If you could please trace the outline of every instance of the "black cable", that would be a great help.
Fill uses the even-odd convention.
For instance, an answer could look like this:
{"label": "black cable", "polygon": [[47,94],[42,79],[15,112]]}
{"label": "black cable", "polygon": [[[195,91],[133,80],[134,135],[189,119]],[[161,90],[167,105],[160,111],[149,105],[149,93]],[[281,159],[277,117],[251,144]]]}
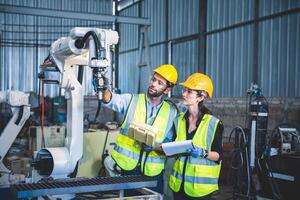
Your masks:
{"label": "black cable", "polygon": [[263,157],[262,159],[258,159],[258,166],[261,172],[263,172],[263,170],[260,164],[260,160],[264,161],[267,172],[266,176],[268,177],[268,181],[271,187],[272,193],[274,200],[281,200],[283,199],[279,189],[278,186],[278,185],[275,180],[272,172],[269,166],[271,166],[267,163],[271,161],[269,161],[266,159],[263,160]]}
{"label": "black cable", "polygon": [[[240,180],[240,178],[239,174],[243,174],[244,159],[243,158],[243,149],[245,152],[245,156],[247,175],[247,189],[246,196],[250,198],[251,181],[250,176],[249,159],[248,155],[247,142],[246,138],[245,133],[242,127],[238,126],[231,131],[229,138],[229,143],[231,142],[231,138],[233,133],[235,132],[235,137],[237,142],[238,140],[238,144],[234,146],[236,147],[232,153],[233,155],[231,163],[231,169],[235,170],[238,175],[237,176],[233,176],[237,179],[236,181],[235,188],[242,186],[243,182],[243,180]],[[233,163],[237,160],[234,160],[235,157],[240,158],[240,165],[237,166],[233,166]],[[243,143],[241,143],[241,136],[237,134],[242,134]],[[243,194],[243,190],[242,192],[240,188],[239,190],[239,193]],[[238,129],[241,132],[237,132]]]}
{"label": "black cable", "polygon": [[143,168],[142,166],[141,171],[144,175],[145,171],[146,162],[150,153],[151,152],[146,152],[145,158],[143,164]]}
{"label": "black cable", "polygon": [[98,105],[97,110],[95,115],[94,122],[96,122],[96,120],[98,117],[100,113],[102,102],[101,100],[98,100]]}
{"label": "black cable", "polygon": [[[82,49],[83,48],[86,41],[91,35],[93,39],[93,40],[95,44],[95,58],[90,58],[92,59],[96,59],[98,60],[100,56],[100,49],[101,45],[97,35],[95,32],[96,31],[88,31],[84,36],[83,38],[79,39],[76,40],[75,43],[76,48]],[[101,101],[99,101],[97,111],[95,116],[94,121],[95,122],[100,112],[101,108]],[[95,68],[93,71],[93,74],[97,74],[95,73],[100,70],[99,68]]]}
{"label": "black cable", "polygon": [[108,155],[108,151],[105,151],[105,150],[107,143],[108,137],[110,130],[107,126],[106,128],[107,130],[104,143],[102,151],[101,159],[102,163],[102,165],[99,171],[99,174],[100,176],[104,174],[105,170],[104,161],[105,159]]}
{"label": "black cable", "polygon": [[100,49],[101,45],[97,35],[94,31],[88,31],[84,36],[83,38],[79,39],[78,38],[75,42],[75,47],[79,49],[82,49],[83,48],[86,41],[89,37],[90,36],[92,36],[93,39],[95,44],[95,54],[96,58],[94,59],[99,59],[100,51]]}
{"label": "black cable", "polygon": [[23,116],[24,110],[24,106],[21,106],[19,112],[18,117],[15,123],[16,125],[20,125],[19,124]]}
{"label": "black cable", "polygon": [[[107,126],[107,130],[106,134],[103,148],[102,153],[102,158],[104,158],[105,151],[105,150],[107,143],[108,137],[110,130]],[[102,160],[104,163],[104,159]]]}
{"label": "black cable", "polygon": [[84,66],[82,65],[77,66],[79,67],[78,70],[78,74],[77,79],[81,85],[83,80]]}

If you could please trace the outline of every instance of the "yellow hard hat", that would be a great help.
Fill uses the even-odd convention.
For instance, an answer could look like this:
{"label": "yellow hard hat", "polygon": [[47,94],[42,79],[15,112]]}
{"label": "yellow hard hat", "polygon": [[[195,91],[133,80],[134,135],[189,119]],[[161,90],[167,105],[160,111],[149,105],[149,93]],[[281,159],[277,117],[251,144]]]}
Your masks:
{"label": "yellow hard hat", "polygon": [[211,80],[207,75],[200,73],[195,73],[191,75],[190,75],[185,82],[179,84],[187,88],[194,90],[201,90],[207,92],[210,98],[212,98],[213,88],[213,84]]}
{"label": "yellow hard hat", "polygon": [[153,71],[160,75],[168,81],[173,84],[176,84],[178,77],[177,71],[175,67],[173,65],[169,64],[165,64],[163,65],[162,65],[155,69]]}

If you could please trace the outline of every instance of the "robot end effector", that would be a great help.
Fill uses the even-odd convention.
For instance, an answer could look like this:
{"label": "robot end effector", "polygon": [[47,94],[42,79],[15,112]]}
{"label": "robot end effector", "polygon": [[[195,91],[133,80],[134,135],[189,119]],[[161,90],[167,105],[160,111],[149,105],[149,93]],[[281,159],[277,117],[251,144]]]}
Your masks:
{"label": "robot end effector", "polygon": [[83,49],[86,43],[87,45],[88,38],[93,38],[88,41],[89,53],[89,65],[93,70],[93,82],[94,90],[97,94],[99,99],[102,99],[102,91],[105,90],[108,84],[108,80],[105,76],[105,69],[111,65],[110,50],[110,46],[118,43],[119,37],[116,31],[101,29],[79,28],[75,28],[71,30],[70,36],[75,39],[75,47],[79,49]]}
{"label": "robot end effector", "polygon": [[[95,28],[89,28],[75,27],[70,32],[69,37],[64,37],[59,39],[53,43],[51,47],[49,59],[56,68],[56,74],[53,69],[53,65],[46,64],[47,69],[46,67],[43,71],[43,77],[46,81],[48,76],[55,77],[56,81],[48,80],[48,83],[59,83],[63,82],[58,80],[61,74],[63,74],[65,64],[68,63],[68,60],[71,60],[72,65],[89,65],[93,70],[93,82],[94,90],[98,95],[99,99],[103,98],[101,92],[106,89],[106,85],[108,84],[108,80],[105,76],[106,68],[110,66],[111,62],[110,47],[118,43],[119,37],[117,31]],[[78,59],[70,59],[77,56],[82,56]],[[85,55],[88,52],[89,57],[85,56]]]}

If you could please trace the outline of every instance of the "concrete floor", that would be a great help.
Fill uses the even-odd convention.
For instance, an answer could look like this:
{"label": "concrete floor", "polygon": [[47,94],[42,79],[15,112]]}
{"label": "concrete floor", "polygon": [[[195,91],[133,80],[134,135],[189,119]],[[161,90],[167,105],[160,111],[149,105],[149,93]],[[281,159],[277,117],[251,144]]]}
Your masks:
{"label": "concrete floor", "polygon": [[[217,200],[228,200],[233,199],[233,190],[232,186],[222,185],[224,186],[219,186],[219,190],[213,197]],[[258,196],[256,196],[256,199],[259,200],[273,200],[271,199]]]}
{"label": "concrete floor", "polygon": [[[232,186],[227,186],[221,185],[223,186],[219,186],[219,191],[214,194],[213,197],[217,200],[228,200],[232,199]],[[166,191],[164,194],[164,200],[173,200],[173,196],[171,191],[169,189],[166,194]]]}
{"label": "concrete floor", "polygon": [[227,200],[232,199],[232,186],[219,186],[219,190],[213,197],[217,200]]}

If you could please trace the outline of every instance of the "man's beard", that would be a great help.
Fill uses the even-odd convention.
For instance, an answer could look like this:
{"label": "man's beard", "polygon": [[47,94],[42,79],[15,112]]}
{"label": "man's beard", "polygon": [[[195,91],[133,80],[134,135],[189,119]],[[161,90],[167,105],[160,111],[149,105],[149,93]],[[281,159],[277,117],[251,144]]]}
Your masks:
{"label": "man's beard", "polygon": [[154,92],[155,93],[150,93],[149,88],[148,87],[147,95],[150,97],[156,98],[162,96],[163,95],[166,88],[162,90]]}

